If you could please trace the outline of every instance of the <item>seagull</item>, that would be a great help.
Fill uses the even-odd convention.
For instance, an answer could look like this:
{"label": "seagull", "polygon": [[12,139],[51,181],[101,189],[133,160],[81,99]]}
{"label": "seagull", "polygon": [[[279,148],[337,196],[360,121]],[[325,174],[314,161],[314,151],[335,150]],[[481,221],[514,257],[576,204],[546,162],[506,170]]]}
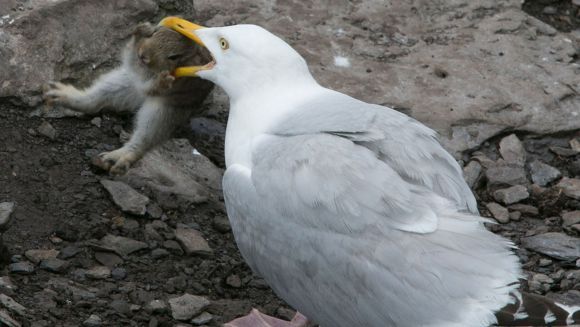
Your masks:
{"label": "seagull", "polygon": [[[303,57],[282,39],[255,24],[207,28],[176,17],[166,17],[159,24],[175,30],[209,50],[213,60],[204,66],[181,67],[174,71],[176,77],[195,76],[212,81],[225,90],[231,102],[226,134],[223,190],[227,212],[239,250],[252,270],[269,284],[275,293],[299,311],[291,322],[264,315],[256,310],[225,325],[239,327],[300,327],[312,322],[324,327],[382,326],[481,327],[496,324],[568,324],[574,322],[574,308],[543,301],[548,299],[518,292],[521,268],[510,241],[487,230],[484,225],[488,220],[479,216],[475,197],[464,180],[460,166],[439,143],[435,132],[411,117],[386,107],[367,103],[319,85],[311,74]],[[525,302],[543,307],[534,314]]]}

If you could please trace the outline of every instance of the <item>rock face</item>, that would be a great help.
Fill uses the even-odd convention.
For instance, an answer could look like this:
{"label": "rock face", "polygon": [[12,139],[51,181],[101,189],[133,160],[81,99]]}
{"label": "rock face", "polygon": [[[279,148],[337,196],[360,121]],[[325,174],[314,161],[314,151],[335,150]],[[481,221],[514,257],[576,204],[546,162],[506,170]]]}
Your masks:
{"label": "rock face", "polygon": [[549,256],[561,260],[575,260],[580,258],[580,239],[572,237],[562,233],[550,232],[522,239],[523,247]]}
{"label": "rock face", "polygon": [[[356,2],[342,1],[324,2],[311,0],[278,2],[245,0],[232,2],[228,1],[198,0],[194,3],[198,15],[210,19],[200,22],[209,27],[242,22],[259,24],[285,39],[305,57],[315,77],[321,84],[369,102],[393,106],[406,112],[440,132],[447,148],[456,153],[479,145],[484,141],[506,129],[546,133],[580,128],[580,120],[575,116],[580,103],[578,88],[580,77],[574,65],[574,36],[556,32],[552,27],[522,12],[520,0],[509,0],[430,2],[420,6],[410,1],[370,1]],[[350,65],[336,65],[335,57],[347,57]],[[355,23],[344,22],[347,16]],[[420,11],[421,20],[417,18],[416,11]]]}
{"label": "rock face", "polygon": [[14,97],[30,105],[38,105],[43,83],[52,80],[72,79],[85,82],[109,68],[117,61],[121,50],[133,29],[127,28],[146,20],[155,21],[168,14],[180,14],[186,17],[192,14],[192,1],[174,0],[156,2],[149,0],[123,1],[106,0],[96,2],[88,0],[56,0],[54,1],[28,1],[26,6],[19,7],[16,2],[4,1],[0,7],[0,49],[0,74],[3,78],[0,82],[0,98],[9,96]]}

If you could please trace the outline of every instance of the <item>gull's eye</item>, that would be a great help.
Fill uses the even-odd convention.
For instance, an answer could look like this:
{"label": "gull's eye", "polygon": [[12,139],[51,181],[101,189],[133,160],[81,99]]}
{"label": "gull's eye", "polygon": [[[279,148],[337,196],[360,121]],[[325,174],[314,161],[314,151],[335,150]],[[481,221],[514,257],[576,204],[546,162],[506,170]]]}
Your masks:
{"label": "gull's eye", "polygon": [[229,48],[229,44],[226,39],[222,37],[219,41],[220,45],[220,46],[223,50],[227,50]]}

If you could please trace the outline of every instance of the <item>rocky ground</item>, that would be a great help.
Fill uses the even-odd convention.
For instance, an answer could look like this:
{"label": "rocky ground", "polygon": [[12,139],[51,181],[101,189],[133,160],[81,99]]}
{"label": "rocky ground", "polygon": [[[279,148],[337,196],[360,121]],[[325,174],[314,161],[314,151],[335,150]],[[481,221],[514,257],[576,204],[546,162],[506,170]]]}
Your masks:
{"label": "rocky ground", "polygon": [[[556,297],[568,303],[580,303],[580,121],[578,102],[578,7],[575,1],[484,1],[425,2],[413,7],[383,7],[382,1],[355,1],[347,7],[308,1],[281,1],[275,6],[269,1],[193,1],[134,1],[104,1],[60,0],[50,4],[36,1],[0,0],[0,45],[1,75],[10,77],[0,82],[0,223],[4,246],[0,247],[0,326],[217,326],[256,307],[269,314],[288,318],[294,313],[258,278],[253,276],[238,253],[226,217],[219,184],[223,165],[222,147],[227,104],[224,94],[217,89],[206,99],[207,115],[192,120],[172,141],[147,156],[123,178],[113,178],[90,166],[90,156],[118,147],[132,125],[129,118],[103,114],[96,117],[68,117],[64,111],[48,111],[39,102],[40,85],[49,78],[84,83],[116,63],[111,50],[120,47],[126,35],[113,18],[129,24],[145,19],[153,21],[166,14],[182,13],[210,26],[255,21],[283,35],[307,57],[316,76],[324,84],[372,102],[393,105],[441,131],[446,146],[454,152],[464,167],[466,178],[478,196],[481,213],[500,222],[488,228],[515,241],[528,279],[523,284],[529,291]],[[46,40],[31,37],[34,24],[45,24]],[[43,54],[31,62],[25,57],[31,44]],[[531,71],[509,69],[521,64],[534,66]],[[512,44],[525,46],[525,54],[513,52]],[[432,24],[414,24],[418,16]],[[374,80],[378,86],[369,87],[363,80]],[[553,27],[525,14],[520,7]],[[462,48],[477,49],[476,57]]]}

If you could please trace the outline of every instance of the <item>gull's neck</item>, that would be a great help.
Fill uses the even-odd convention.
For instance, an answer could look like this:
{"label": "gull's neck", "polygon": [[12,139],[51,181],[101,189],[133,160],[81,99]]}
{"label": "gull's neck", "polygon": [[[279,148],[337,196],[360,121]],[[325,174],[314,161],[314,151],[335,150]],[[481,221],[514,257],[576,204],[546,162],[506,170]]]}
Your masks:
{"label": "gull's neck", "polygon": [[294,80],[287,83],[279,83],[261,88],[230,96],[230,110],[226,132],[225,149],[225,155],[226,167],[236,164],[240,164],[250,169],[252,168],[251,153],[257,137],[262,135],[289,113],[299,108],[301,103],[318,93],[324,90],[314,79],[306,79],[298,81]]}

